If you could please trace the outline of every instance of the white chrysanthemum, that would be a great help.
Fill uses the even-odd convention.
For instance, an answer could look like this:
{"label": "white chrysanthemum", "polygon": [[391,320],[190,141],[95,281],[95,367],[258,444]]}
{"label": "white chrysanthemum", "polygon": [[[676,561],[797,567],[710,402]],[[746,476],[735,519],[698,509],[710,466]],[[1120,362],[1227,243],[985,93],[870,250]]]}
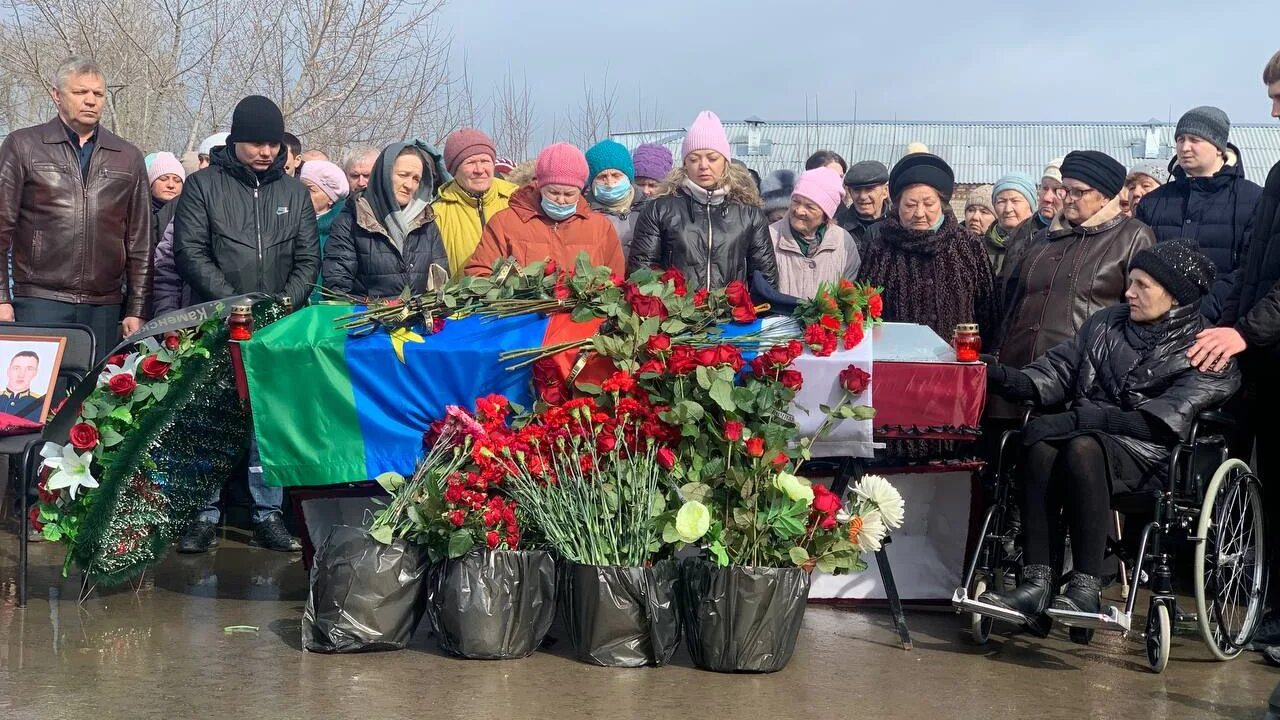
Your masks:
{"label": "white chrysanthemum", "polygon": [[98,483],[91,473],[92,451],[87,451],[82,455],[77,455],[74,447],[70,444],[62,446],[47,441],[39,454],[44,458],[42,465],[52,469],[46,483],[46,488],[51,491],[67,489],[71,500],[75,499],[78,490],[82,488],[98,488]]}
{"label": "white chrysanthemum", "polygon": [[885,525],[891,529],[901,527],[905,514],[905,506],[904,501],[898,490],[882,476],[874,475],[866,475],[858,482],[854,489],[856,495],[870,502],[879,510]]}
{"label": "white chrysanthemum", "polygon": [[861,551],[868,552],[875,552],[881,549],[882,543],[888,529],[885,524],[880,512],[873,510],[854,518],[850,522],[860,523],[856,537],[856,543]]}

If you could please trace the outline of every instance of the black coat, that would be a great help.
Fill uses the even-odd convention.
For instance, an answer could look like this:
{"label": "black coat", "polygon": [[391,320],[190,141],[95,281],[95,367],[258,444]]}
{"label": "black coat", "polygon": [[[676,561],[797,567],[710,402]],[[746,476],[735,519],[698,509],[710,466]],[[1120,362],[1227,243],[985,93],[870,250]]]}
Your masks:
{"label": "black coat", "polygon": [[409,226],[409,232],[402,248],[395,247],[382,222],[375,218],[371,203],[362,195],[349,202],[333,221],[325,248],[322,274],[326,288],[362,297],[389,298],[399,296],[406,286],[416,294],[426,292],[430,266],[439,265],[447,278],[449,262],[430,204]]}
{"label": "black coat", "polygon": [[1255,355],[1263,353],[1273,355],[1280,351],[1280,162],[1270,170],[1261,199],[1255,209],[1252,222],[1253,236],[1242,270],[1241,277],[1233,295],[1235,314],[1223,317],[1219,324],[1233,326],[1240,332]]}
{"label": "black coat", "polygon": [[722,288],[735,279],[749,284],[752,272],[759,271],[769,283],[776,287],[778,281],[776,261],[765,215],[760,208],[730,199],[718,205],[703,205],[681,189],[672,194],[658,197],[648,202],[637,222],[628,259],[629,271],[642,267],[677,268],[685,274],[691,289]]}
{"label": "black coat", "polygon": [[235,159],[231,145],[214,151],[210,166],[191,175],[184,185],[175,216],[174,251],[177,272],[192,291],[191,302],[198,303],[256,291],[289,295],[295,308],[304,305],[321,268],[315,215],[308,191],[301,181],[283,174],[284,154],[261,177]]}
{"label": "black coat", "polygon": [[1202,311],[1213,323],[1223,316],[1223,306],[1228,302],[1232,287],[1239,279],[1236,273],[1246,255],[1251,236],[1253,212],[1263,189],[1245,178],[1243,162],[1234,146],[1229,146],[1228,163],[1213,176],[1202,178],[1188,178],[1184,170],[1173,161],[1170,168],[1173,180],[1143,197],[1137,205],[1135,217],[1152,228],[1160,242],[1181,238],[1194,239],[1203,253],[1214,263],[1218,271],[1218,280],[1211,295],[1205,299]]}
{"label": "black coat", "polygon": [[[1159,421],[1176,437],[1185,440],[1198,413],[1221,406],[1240,386],[1240,372],[1234,360],[1221,372],[1199,372],[1185,357],[1197,334],[1207,326],[1197,304],[1175,308],[1159,326],[1142,326],[1130,321],[1127,303],[1103,309],[1091,316],[1075,337],[1048,350],[1043,356],[1022,370],[1035,384],[1040,406],[1092,407],[1141,412]],[[1160,443],[1118,434],[1113,439],[1143,465],[1164,476],[1171,449]],[[1140,327],[1150,339],[1150,345],[1143,348]]]}
{"label": "black coat", "polygon": [[860,254],[865,254],[868,235],[872,229],[887,218],[889,207],[887,200],[882,207],[881,213],[875,218],[867,220],[859,216],[853,206],[843,206],[838,209],[833,219],[839,225],[853,236]]}

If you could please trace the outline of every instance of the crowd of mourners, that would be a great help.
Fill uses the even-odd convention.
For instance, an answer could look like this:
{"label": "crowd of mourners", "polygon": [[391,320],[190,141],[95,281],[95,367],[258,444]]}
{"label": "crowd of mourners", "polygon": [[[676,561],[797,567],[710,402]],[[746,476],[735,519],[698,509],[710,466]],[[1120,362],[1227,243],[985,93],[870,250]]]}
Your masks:
{"label": "crowd of mourners", "polygon": [[[736,159],[718,116],[704,110],[689,125],[677,158],[662,144],[642,144],[632,151],[607,138],[586,149],[556,142],[520,165],[500,157],[490,136],[473,127],[450,133],[441,149],[417,139],[352,150],[338,163],[288,132],[280,107],[264,96],[247,96],[234,108],[229,132],[212,135],[191,153],[143,152],[102,126],[107,80],[93,60],[74,56],[61,65],[51,89],[57,117],[6,136],[0,154],[0,322],[85,324],[93,329],[101,355],[152,317],[196,303],[257,291],[288,297],[295,309],[330,293],[375,298],[425,291],[434,276],[486,275],[502,257],[572,266],[580,253],[620,274],[645,266],[679,268],[693,288],[720,288],[737,279],[783,313],[827,283],[846,278],[883,287],[885,321],[924,324],[946,339],[957,325],[976,323],[983,338],[991,396],[985,422],[986,436],[1019,424],[1028,403],[1039,410],[1024,430],[1020,503],[1027,563],[1022,586],[985,598],[1034,617],[1050,606],[1096,612],[1113,494],[1160,488],[1170,453],[1200,411],[1223,407],[1239,418],[1238,454],[1256,462],[1264,484],[1267,514],[1280,520],[1280,461],[1274,444],[1248,442],[1268,428],[1264,412],[1280,400],[1280,381],[1265,370],[1280,350],[1280,163],[1261,186],[1248,179],[1225,112],[1208,106],[1188,110],[1177,122],[1172,160],[1128,167],[1097,149],[1079,148],[1048,161],[1039,178],[1014,171],[956,202],[957,179],[946,159],[913,144],[891,168],[872,159],[849,163],[833,151],[818,151],[799,172],[777,171],[762,178]],[[298,548],[280,520],[281,492],[249,477],[259,544],[283,551]],[[214,546],[218,510],[213,497],[178,547],[197,553]],[[1067,521],[1075,570],[1063,588],[1051,567],[1050,551],[1061,543],[1060,515]],[[1273,115],[1280,118],[1279,52],[1263,69]],[[1262,643],[1280,643],[1280,621],[1269,618],[1259,633]]]}

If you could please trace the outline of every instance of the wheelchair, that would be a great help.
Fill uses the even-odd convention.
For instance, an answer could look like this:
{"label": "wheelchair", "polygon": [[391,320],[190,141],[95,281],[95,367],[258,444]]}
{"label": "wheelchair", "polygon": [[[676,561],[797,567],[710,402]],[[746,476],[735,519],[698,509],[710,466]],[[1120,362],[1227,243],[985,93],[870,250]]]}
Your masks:
{"label": "wheelchair", "polygon": [[[1229,456],[1226,432],[1234,426],[1231,417],[1216,411],[1202,412],[1193,423],[1189,439],[1175,446],[1171,455],[1167,489],[1155,492],[1114,495],[1111,507],[1128,518],[1149,517],[1139,537],[1136,557],[1128,559],[1119,543],[1110,542],[1108,548],[1128,571],[1128,590],[1123,609],[1105,605],[1102,613],[1094,614],[1048,610],[1051,620],[1068,628],[1071,641],[1087,645],[1095,630],[1130,633],[1139,586],[1150,590],[1143,637],[1149,669],[1159,674],[1168,663],[1173,627],[1196,628],[1215,659],[1227,662],[1246,649],[1262,616],[1268,580],[1260,481],[1245,462]],[[994,620],[1027,626],[1026,616],[976,600],[991,587],[1006,590],[1021,582],[1020,526],[1012,511],[1015,501],[1013,483],[1021,430],[1009,430],[1001,436],[995,471],[990,477],[992,502],[982,518],[981,533],[951,601],[957,613],[968,615],[972,641],[983,645],[990,638]],[[1174,590],[1175,551],[1191,547],[1194,613],[1181,613]]]}

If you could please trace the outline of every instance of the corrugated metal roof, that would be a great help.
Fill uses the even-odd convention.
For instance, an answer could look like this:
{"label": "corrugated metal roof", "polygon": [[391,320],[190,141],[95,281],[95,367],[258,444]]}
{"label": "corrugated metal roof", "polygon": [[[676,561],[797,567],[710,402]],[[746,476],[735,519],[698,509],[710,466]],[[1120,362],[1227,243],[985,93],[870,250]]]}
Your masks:
{"label": "corrugated metal roof", "polygon": [[[1172,159],[1174,125],[1153,121],[1146,123],[1097,122],[894,122],[874,121],[852,122],[725,122],[726,131],[734,148],[734,155],[762,175],[780,169],[799,170],[812,151],[826,148],[840,153],[847,161],[878,160],[891,167],[904,153],[909,142],[922,142],[952,165],[959,183],[992,183],[1007,172],[1022,171],[1038,177],[1049,160],[1077,149],[1102,150],[1129,167],[1144,159]],[[1280,160],[1280,124],[1232,126],[1231,142],[1240,148],[1247,177],[1261,184],[1272,166]],[[683,128],[612,134],[612,138],[631,148],[646,141],[667,145],[677,157],[684,134]]]}

